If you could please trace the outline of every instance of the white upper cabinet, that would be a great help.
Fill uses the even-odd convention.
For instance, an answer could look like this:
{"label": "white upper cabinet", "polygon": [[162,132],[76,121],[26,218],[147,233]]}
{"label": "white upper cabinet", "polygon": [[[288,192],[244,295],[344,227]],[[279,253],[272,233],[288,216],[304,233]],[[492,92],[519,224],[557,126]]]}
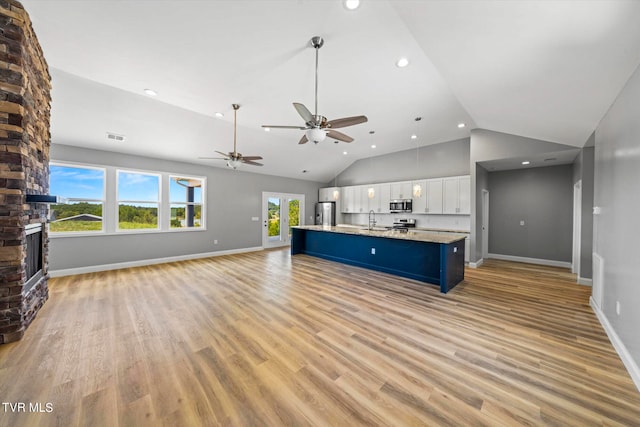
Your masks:
{"label": "white upper cabinet", "polygon": [[426,213],[431,214],[443,214],[443,179],[438,178],[436,179],[432,179],[426,180]]}
{"label": "white upper cabinet", "polygon": [[354,213],[354,193],[355,187],[342,187],[341,196],[341,211],[344,213]]}
{"label": "white upper cabinet", "polygon": [[390,200],[403,199],[412,199],[411,189],[412,191],[412,181],[405,181],[403,182],[396,182],[390,183]]}
{"label": "white upper cabinet", "polygon": [[427,180],[418,180],[412,182],[412,213],[420,214],[424,213],[428,213],[427,206]]}
{"label": "white upper cabinet", "polygon": [[390,202],[391,198],[390,193],[390,183],[382,183],[380,184],[376,184],[377,188],[376,189],[378,203],[377,210],[373,209],[378,213],[390,213]]}
{"label": "white upper cabinet", "polygon": [[[368,213],[371,209],[376,213],[389,213],[390,187],[388,183],[384,183],[382,184],[372,184],[364,186],[364,189],[361,196],[367,203],[365,213]],[[363,203],[363,207],[365,207],[365,203]]]}
{"label": "white upper cabinet", "polygon": [[[389,204],[391,200],[402,199],[412,199],[412,214],[470,214],[470,175],[453,177],[425,179],[413,181],[409,181],[352,186],[339,188],[335,187],[323,188],[319,190],[319,201],[336,201],[337,208],[343,213],[368,213],[371,209],[376,213],[390,213]],[[334,199],[335,190],[339,195],[338,200]],[[420,188],[419,194],[415,193],[416,185]]]}
{"label": "white upper cabinet", "polygon": [[354,212],[361,213],[368,212],[368,203],[367,190],[369,186],[357,186],[354,193],[354,199],[355,197],[354,206]]}
{"label": "white upper cabinet", "polygon": [[340,187],[330,187],[326,188],[319,188],[319,202],[337,202],[340,198]]}
{"label": "white upper cabinet", "polygon": [[419,214],[443,214],[443,181],[440,177],[436,179],[429,179],[413,181],[412,192],[412,198],[413,202],[412,207],[412,213]]}
{"label": "white upper cabinet", "polygon": [[460,177],[453,177],[443,178],[443,214],[470,214],[470,176],[462,176]]}
{"label": "white upper cabinet", "polygon": [[459,178],[459,214],[470,214],[470,194],[471,190],[470,181],[470,176],[463,176]]}

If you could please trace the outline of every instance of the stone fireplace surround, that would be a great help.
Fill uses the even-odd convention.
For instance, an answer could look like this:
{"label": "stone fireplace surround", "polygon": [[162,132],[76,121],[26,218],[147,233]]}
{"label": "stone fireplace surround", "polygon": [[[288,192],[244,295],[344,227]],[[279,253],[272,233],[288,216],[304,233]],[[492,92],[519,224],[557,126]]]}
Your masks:
{"label": "stone fireplace surround", "polygon": [[[46,223],[48,205],[40,203],[26,203],[26,194],[48,194],[49,169],[51,81],[47,65],[27,13],[19,2],[14,0],[0,0],[0,344],[19,340],[38,312],[48,298],[48,227]],[[27,283],[27,270],[33,270],[33,264],[27,267],[27,241],[35,239],[26,237],[40,224],[42,230],[41,240],[36,240],[41,247],[41,268],[39,276]]]}

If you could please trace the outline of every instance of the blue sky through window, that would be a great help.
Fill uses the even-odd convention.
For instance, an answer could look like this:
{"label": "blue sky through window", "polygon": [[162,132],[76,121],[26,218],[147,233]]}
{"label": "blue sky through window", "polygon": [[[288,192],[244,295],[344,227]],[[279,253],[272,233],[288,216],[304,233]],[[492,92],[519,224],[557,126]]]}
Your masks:
{"label": "blue sky through window", "polygon": [[139,173],[124,172],[120,171],[118,174],[118,200],[140,201],[157,202],[159,201],[159,190],[160,182],[158,176]]}
{"label": "blue sky through window", "polygon": [[90,199],[102,200],[104,192],[104,171],[100,170],[56,165],[50,165],[50,194],[67,198]]}

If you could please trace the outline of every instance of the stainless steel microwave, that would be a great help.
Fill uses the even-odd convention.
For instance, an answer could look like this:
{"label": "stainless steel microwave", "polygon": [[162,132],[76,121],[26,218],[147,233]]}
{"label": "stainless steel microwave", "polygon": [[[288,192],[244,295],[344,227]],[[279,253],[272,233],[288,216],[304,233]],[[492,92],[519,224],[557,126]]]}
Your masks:
{"label": "stainless steel microwave", "polygon": [[412,212],[412,200],[410,199],[398,199],[396,200],[391,200],[390,203],[390,212],[393,213],[408,212]]}

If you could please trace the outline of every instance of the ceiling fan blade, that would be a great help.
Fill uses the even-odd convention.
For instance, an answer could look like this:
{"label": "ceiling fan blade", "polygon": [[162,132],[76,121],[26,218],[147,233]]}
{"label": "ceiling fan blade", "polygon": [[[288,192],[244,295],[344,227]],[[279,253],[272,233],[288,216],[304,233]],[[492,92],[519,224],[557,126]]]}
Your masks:
{"label": "ceiling fan blade", "polygon": [[293,104],[295,108],[300,115],[305,121],[306,124],[311,125],[315,125],[315,118],[313,114],[307,109],[307,107],[300,103],[296,103],[294,102]]}
{"label": "ceiling fan blade", "polygon": [[198,157],[198,159],[216,160],[228,160],[228,158],[214,157]]}
{"label": "ceiling fan blade", "polygon": [[330,129],[329,129],[327,133],[327,136],[334,139],[349,143],[355,140],[351,137],[340,132]]}
{"label": "ceiling fan blade", "polygon": [[225,157],[226,158],[231,157],[229,156],[233,153],[225,153],[215,150],[213,150],[217,153]]}
{"label": "ceiling fan blade", "polygon": [[307,135],[303,135],[298,144],[304,144],[308,142],[308,140],[306,136]]}
{"label": "ceiling fan blade", "polygon": [[327,123],[326,127],[334,129],[337,128],[341,128],[351,126],[369,121],[366,116],[360,115],[362,116],[356,116],[343,118],[332,120]]}
{"label": "ceiling fan blade", "polygon": [[308,129],[308,127],[294,126],[273,125],[272,125],[262,125],[263,128],[282,129],[295,129],[304,130]]}
{"label": "ceiling fan blade", "polygon": [[259,160],[264,159],[260,156],[242,156],[242,160],[248,160],[250,161],[255,160]]}
{"label": "ceiling fan blade", "polygon": [[263,164],[249,160],[246,160],[246,158],[243,158],[241,159],[242,163],[243,163],[256,166],[263,166]]}

